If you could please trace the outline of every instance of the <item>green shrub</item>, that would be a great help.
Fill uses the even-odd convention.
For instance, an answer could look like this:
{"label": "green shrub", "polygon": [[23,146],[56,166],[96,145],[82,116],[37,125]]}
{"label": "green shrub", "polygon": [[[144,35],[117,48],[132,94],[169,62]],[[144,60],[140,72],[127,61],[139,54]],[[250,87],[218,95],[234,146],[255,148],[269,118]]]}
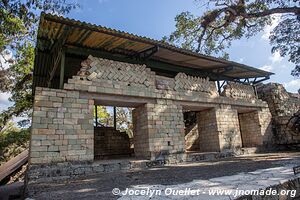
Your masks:
{"label": "green shrub", "polygon": [[23,151],[28,147],[30,135],[30,128],[20,128],[16,127],[14,123],[10,122],[0,133],[0,163],[8,161],[8,160],[17,155]]}

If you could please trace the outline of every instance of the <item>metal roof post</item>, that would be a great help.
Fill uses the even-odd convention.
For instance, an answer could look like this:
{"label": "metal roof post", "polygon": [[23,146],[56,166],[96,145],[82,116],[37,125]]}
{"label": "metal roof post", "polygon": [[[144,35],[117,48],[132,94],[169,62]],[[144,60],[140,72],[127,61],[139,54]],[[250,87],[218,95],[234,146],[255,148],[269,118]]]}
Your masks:
{"label": "metal roof post", "polygon": [[61,58],[60,73],[60,83],[59,88],[62,89],[63,89],[64,83],[64,76],[65,72],[64,74],[65,68],[65,52],[66,51],[62,50],[61,54]]}
{"label": "metal roof post", "polygon": [[221,94],[221,87],[220,82],[221,81],[217,80],[218,92],[220,96]]}
{"label": "metal roof post", "polygon": [[114,128],[116,129],[117,124],[116,117],[116,107],[114,105],[113,109],[114,119]]}

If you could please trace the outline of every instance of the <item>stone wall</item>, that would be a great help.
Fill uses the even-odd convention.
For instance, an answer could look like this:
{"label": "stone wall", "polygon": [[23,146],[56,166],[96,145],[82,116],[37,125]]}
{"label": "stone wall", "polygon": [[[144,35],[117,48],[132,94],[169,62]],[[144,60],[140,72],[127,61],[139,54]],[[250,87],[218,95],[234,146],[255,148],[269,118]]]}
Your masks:
{"label": "stone wall", "polygon": [[262,84],[257,86],[258,97],[268,103],[270,111],[271,112],[273,117],[290,116],[291,116],[295,113],[300,109],[300,95],[296,94],[288,93],[285,88],[281,84],[275,83],[270,83],[266,84]]}
{"label": "stone wall", "polygon": [[199,151],[200,144],[199,137],[198,124],[196,123],[188,127],[188,129],[187,131],[187,126],[185,131],[186,133],[185,138],[185,142],[186,150],[191,151]]}
{"label": "stone wall", "polygon": [[127,84],[131,85],[135,85],[143,87],[152,87],[155,85],[154,78],[155,73],[148,68],[146,68],[146,65],[131,64],[127,63],[114,61],[95,57],[89,56],[89,58],[82,63],[82,67],[78,73],[80,76],[85,77],[89,80],[93,80],[97,79],[117,81],[129,83]]}
{"label": "stone wall", "polygon": [[237,148],[241,146],[237,112],[237,108],[250,108],[258,111],[258,117],[262,132],[268,130],[267,122],[268,111],[266,102],[253,98],[238,98],[234,100],[230,97],[220,96],[216,93],[215,83],[206,79],[190,76],[180,73],[174,78],[160,77],[144,66],[91,57],[82,63],[82,67],[78,75],[74,76],[65,83],[63,90],[36,88],[33,117],[33,124],[30,154],[32,164],[81,161],[82,162],[94,160],[94,142],[93,109],[94,101],[109,103],[114,102],[120,105],[125,102],[126,105],[130,104],[137,108],[133,111],[134,131],[134,149],[136,157],[154,160],[168,160],[168,162],[175,162],[184,160],[185,140],[183,109],[187,110],[191,107],[196,110],[203,107],[208,109],[197,114],[199,138],[199,151],[220,151]]}
{"label": "stone wall", "polygon": [[242,147],[241,136],[239,125],[237,110],[233,109],[229,106],[220,106],[222,107],[208,109],[203,111],[197,112],[197,124],[198,130],[193,132],[194,140],[192,145],[198,144],[199,148],[198,149],[194,148],[194,150],[199,150],[201,152],[220,152],[229,150],[233,151]]}
{"label": "stone wall", "polygon": [[221,95],[223,96],[230,97],[236,99],[255,99],[257,98],[255,94],[255,92],[253,86],[239,83],[229,82],[224,86],[224,89]]}
{"label": "stone wall", "polygon": [[135,156],[140,157],[147,158],[152,160],[156,160],[160,157],[165,157],[171,154],[181,154],[185,151],[184,136],[184,131],[183,114],[181,106],[174,105],[172,101],[168,100],[157,100],[157,104],[147,104],[143,106],[136,108],[133,112],[134,136]]}
{"label": "stone wall", "polygon": [[132,111],[133,127],[133,131],[134,149],[135,157],[140,158],[149,158],[151,157],[149,143],[149,137],[148,118],[147,109],[146,105],[142,105]]}
{"label": "stone wall", "polygon": [[275,139],[276,144],[295,144],[300,143],[300,135],[290,130],[287,126],[288,121],[293,115],[295,113],[300,110],[300,98],[299,94],[288,93],[283,86],[283,85],[275,83],[270,83],[266,84],[262,84],[257,86],[257,90],[259,98],[267,102],[271,112],[272,116],[272,122],[274,131]]}
{"label": "stone wall", "polygon": [[216,116],[215,109],[210,109],[208,110],[202,111],[197,113],[197,118],[199,137],[199,151],[204,152],[216,152],[220,151],[219,139],[218,134]]}
{"label": "stone wall", "polygon": [[112,127],[95,127],[94,131],[95,135],[94,140],[94,157],[97,159],[105,159],[112,158],[115,156],[130,156],[132,152],[131,153],[129,137],[126,133],[127,132],[121,132]]}
{"label": "stone wall", "polygon": [[94,129],[93,124],[93,100],[81,99],[78,91],[69,91],[45,88],[36,88],[33,108],[32,129],[30,151],[30,163],[34,164],[41,163],[61,162],[70,161],[88,161],[93,160]]}
{"label": "stone wall", "polygon": [[238,149],[242,147],[241,135],[239,126],[238,115],[237,110],[234,109],[229,106],[220,106],[222,107],[216,109],[216,113],[217,129],[219,134],[220,148],[221,151],[228,150],[233,150]]}
{"label": "stone wall", "polygon": [[184,129],[183,114],[182,107],[178,105],[175,105],[173,101],[169,100],[157,100],[157,104],[147,104],[148,124],[149,130],[148,128],[149,134],[150,152],[152,152],[151,159],[157,159],[157,157],[164,153],[169,154],[178,154],[184,153],[185,149],[184,136]]}
{"label": "stone wall", "polygon": [[242,140],[243,147],[255,147],[259,145],[262,145],[262,139],[260,134],[260,130],[258,114],[257,111],[253,111],[255,112],[246,113],[242,113],[237,116],[239,116],[240,128],[241,132]]}
{"label": "stone wall", "polygon": [[263,148],[274,148],[274,134],[272,128],[272,116],[268,108],[262,108],[258,110],[258,116],[259,120],[260,132],[259,134],[261,135],[262,139]]}
{"label": "stone wall", "polygon": [[206,78],[195,77],[189,76],[183,73],[178,73],[174,79],[175,83],[174,90],[179,91],[193,91],[207,93],[211,95],[212,96],[218,96],[218,94],[214,82],[210,81],[209,82],[209,78],[204,79]]}

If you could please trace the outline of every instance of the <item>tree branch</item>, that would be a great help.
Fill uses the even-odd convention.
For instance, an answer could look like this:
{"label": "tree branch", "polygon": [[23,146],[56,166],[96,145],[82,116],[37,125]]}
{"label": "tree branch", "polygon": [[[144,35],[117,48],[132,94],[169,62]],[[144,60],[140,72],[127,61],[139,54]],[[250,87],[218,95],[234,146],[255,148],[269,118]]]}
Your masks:
{"label": "tree branch", "polygon": [[300,15],[300,8],[298,7],[289,7],[285,8],[275,8],[267,10],[261,12],[253,13],[245,13],[247,12],[241,13],[234,13],[232,12],[232,8],[224,9],[230,12],[236,16],[241,16],[245,18],[253,18],[264,17],[273,14],[280,14],[289,13],[293,13],[297,15]]}

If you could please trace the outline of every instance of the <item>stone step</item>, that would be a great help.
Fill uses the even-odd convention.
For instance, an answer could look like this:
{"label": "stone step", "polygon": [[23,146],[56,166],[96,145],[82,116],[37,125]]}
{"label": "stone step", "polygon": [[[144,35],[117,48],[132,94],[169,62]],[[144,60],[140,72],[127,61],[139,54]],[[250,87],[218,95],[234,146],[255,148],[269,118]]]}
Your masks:
{"label": "stone step", "polygon": [[216,160],[224,158],[233,157],[234,155],[234,153],[230,151],[231,152],[227,151],[229,152],[206,152],[202,153],[198,152],[188,152],[186,158],[186,162],[194,162],[209,161]]}

